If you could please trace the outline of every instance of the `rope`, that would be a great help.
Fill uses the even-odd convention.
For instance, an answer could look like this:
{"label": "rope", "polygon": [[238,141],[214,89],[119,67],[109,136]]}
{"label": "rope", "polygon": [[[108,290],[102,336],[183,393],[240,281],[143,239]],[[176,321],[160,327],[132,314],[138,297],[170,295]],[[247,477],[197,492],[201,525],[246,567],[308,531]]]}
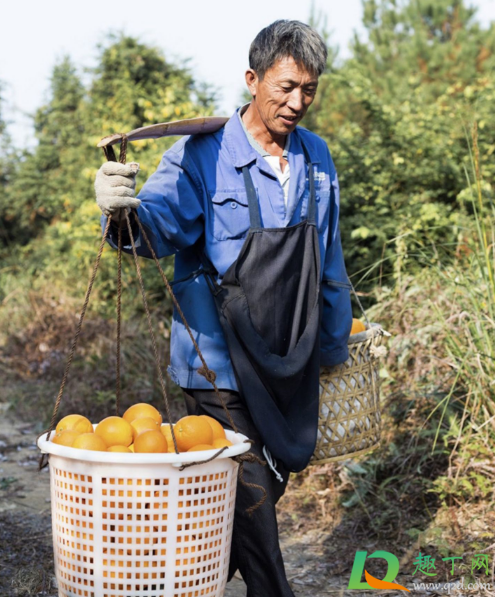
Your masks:
{"label": "rope", "polygon": [[[120,417],[121,385],[121,309],[122,287],[122,208],[119,214],[118,241],[118,255],[117,278],[117,317],[116,360],[116,415]],[[119,156],[119,162],[125,165],[127,151],[128,139],[126,135],[122,134]]]}
{"label": "rope", "polygon": [[[152,247],[148,237],[141,223],[135,213],[135,220],[137,221],[141,234],[145,241],[158,269],[164,283],[182,320],[190,337],[196,351],[202,363],[202,367],[197,371],[202,375],[213,385],[216,394],[225,412],[229,422],[234,432],[238,433],[238,430],[231,416],[215,382],[216,380],[216,373],[209,368],[202,354],[170,285],[166,276]],[[171,428],[171,433],[173,440],[176,453],[178,453],[177,445],[169,410],[169,406],[164,385],[163,378],[156,350],[155,357],[157,360],[157,365],[168,418]],[[120,163],[125,164],[126,160],[128,140],[126,135],[122,134],[119,158]],[[126,218],[138,275],[141,284],[142,280],[140,273],[134,242],[130,225],[130,221],[126,212]],[[143,299],[147,308],[144,292],[144,286],[142,286]],[[155,350],[156,346],[153,333],[152,336],[152,341]],[[106,148],[104,148],[105,154],[107,156]]]}
{"label": "rope", "polygon": [[113,147],[109,145],[110,146],[104,146],[103,149],[104,154],[107,160],[107,161],[111,161],[115,162],[117,161]]}
{"label": "rope", "polygon": [[[58,395],[55,403],[50,425],[46,433],[46,440],[48,441],[50,433],[53,431],[59,408],[70,369],[86,312],[93,285],[95,280],[101,257],[107,238],[112,218],[108,218],[104,233],[101,242],[90,280],[88,286],[83,306],[79,318],[74,339],[72,343]],[[48,454],[43,454],[39,461],[39,471],[48,464]],[[44,431],[39,437],[45,433]]]}
{"label": "rope", "polygon": [[152,324],[151,317],[147,301],[140,267],[134,239],[132,232],[129,216],[126,211],[125,216],[127,223],[128,231],[131,242],[133,255],[139,283],[148,323],[149,332],[151,337],[156,366],[168,419],[175,450],[178,455],[179,452],[174,432],[168,399],[162,372]]}
{"label": "rope", "polygon": [[[260,490],[262,492],[262,496],[258,502],[245,510],[250,516],[257,509],[263,505],[267,498],[267,493],[264,487],[257,484],[246,482],[243,477],[244,473],[244,463],[257,463],[265,467],[266,463],[257,456],[251,452],[248,452],[237,456],[233,456],[230,458],[239,464],[238,478],[244,486]],[[205,460],[191,462],[182,464],[179,468],[180,471],[192,466],[199,465],[212,461],[228,448],[227,447],[222,448],[211,457]],[[253,440],[244,440],[244,443],[253,444]]]}
{"label": "rope", "polygon": [[[245,487],[257,489],[262,492],[262,496],[258,502],[245,510],[248,515],[252,515],[254,511],[263,505],[267,498],[267,492],[263,486],[245,481],[243,476],[244,474],[244,463],[257,463],[262,466],[266,466],[266,462],[263,461],[257,456],[251,452],[248,452],[231,458],[239,464],[239,471],[238,476],[239,480]],[[251,440],[245,440],[245,443],[255,443]]]}
{"label": "rope", "polygon": [[348,280],[351,287],[351,289],[362,312],[369,329],[371,329],[371,324],[361,303],[352,283],[348,277]]}
{"label": "rope", "polygon": [[[373,397],[373,401],[376,405],[378,412],[380,408],[379,388],[377,385],[375,377],[375,368],[374,364],[375,360],[370,351],[370,357],[368,361],[370,370],[372,390]],[[370,342],[368,346],[376,346],[378,343],[378,339],[381,335],[380,330],[375,333],[373,332]],[[378,428],[379,433],[381,434],[382,421],[380,416]]]}
{"label": "rope", "polygon": [[226,446],[218,450],[214,455],[209,458],[205,460],[197,461],[193,461],[189,463],[184,463],[179,467],[179,471],[182,471],[189,467],[202,464],[205,463],[210,462],[216,458],[225,451],[228,447]]}
{"label": "rope", "polygon": [[[120,133],[121,141],[119,156],[119,163],[126,164],[126,158],[128,142],[128,136],[124,133]],[[111,161],[115,162],[117,161],[114,149],[111,145],[107,145],[102,147],[102,149],[107,160],[107,161]]]}
{"label": "rope", "polygon": [[168,280],[152,247],[144,228],[138,218],[136,217],[140,232],[145,241],[158,269],[164,283],[172,299],[174,305],[187,331],[197,353],[202,363],[202,367],[197,371],[202,375],[211,383],[228,419],[230,425],[234,432],[238,433],[238,430],[232,418],[224,400],[220,393],[216,383],[216,373],[209,369],[202,353],[193,335],[189,325],[175,296]]}
{"label": "rope", "polygon": [[119,161],[122,165],[126,163],[126,159],[128,142],[128,138],[126,134],[121,134],[121,142],[119,156]]}
{"label": "rope", "polygon": [[118,255],[117,278],[117,316],[116,359],[116,415],[120,417],[121,382],[121,307],[122,285],[122,231],[121,227],[122,219],[122,210],[120,213],[118,233]]}
{"label": "rope", "polygon": [[[254,462],[247,457],[251,456],[257,458],[251,452],[231,458],[239,463],[239,470],[238,477],[240,482],[246,487],[260,490],[262,492],[262,496],[258,502],[252,506],[248,507],[245,512],[249,515],[252,515],[254,512],[256,510],[264,504],[267,498],[267,492],[263,486],[245,481],[243,477],[244,473],[244,462]],[[261,462],[262,466],[265,464]]]}

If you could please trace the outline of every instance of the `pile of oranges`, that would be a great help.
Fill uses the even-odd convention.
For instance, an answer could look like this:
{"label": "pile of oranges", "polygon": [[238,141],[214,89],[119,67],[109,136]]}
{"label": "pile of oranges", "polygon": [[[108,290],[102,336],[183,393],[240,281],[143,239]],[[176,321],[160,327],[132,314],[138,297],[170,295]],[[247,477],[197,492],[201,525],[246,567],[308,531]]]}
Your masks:
{"label": "pile of oranges", "polygon": [[[94,429],[92,424],[84,415],[72,414],[65,417],[56,425],[55,435],[50,441],[60,445],[88,450],[115,452],[142,453],[176,453],[170,424],[162,424],[162,416],[156,408],[146,403],[138,403],[127,409],[123,416],[109,416],[98,423]],[[215,419],[206,415],[192,415],[181,418],[173,427],[178,452],[186,452],[219,449],[233,444],[229,441],[221,424]]]}

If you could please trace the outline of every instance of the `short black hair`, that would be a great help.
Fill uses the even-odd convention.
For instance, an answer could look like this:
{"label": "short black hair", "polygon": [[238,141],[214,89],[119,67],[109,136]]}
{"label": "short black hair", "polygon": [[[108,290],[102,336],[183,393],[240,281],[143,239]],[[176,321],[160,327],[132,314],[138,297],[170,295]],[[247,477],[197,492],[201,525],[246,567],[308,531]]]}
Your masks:
{"label": "short black hair", "polygon": [[299,64],[303,65],[310,73],[320,76],[324,70],[326,65],[328,52],[324,40],[312,27],[297,20],[278,20],[259,32],[250,47],[249,56],[249,65],[257,74],[260,80],[264,77],[265,73],[280,59],[290,56]]}

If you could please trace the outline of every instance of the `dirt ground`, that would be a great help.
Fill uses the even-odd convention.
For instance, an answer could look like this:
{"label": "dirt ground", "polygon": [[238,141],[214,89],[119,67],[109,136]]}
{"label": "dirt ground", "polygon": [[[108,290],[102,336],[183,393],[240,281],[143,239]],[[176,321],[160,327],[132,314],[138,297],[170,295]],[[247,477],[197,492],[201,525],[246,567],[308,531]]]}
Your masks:
{"label": "dirt ground", "polygon": [[[0,597],[32,597],[36,596],[57,597],[54,575],[51,530],[49,475],[47,467],[38,473],[38,450],[35,444],[36,437],[41,430],[32,425],[22,424],[2,416],[0,420]],[[290,512],[281,517],[280,531],[281,543],[288,577],[296,597],[322,597],[332,595],[346,596],[356,592],[361,595],[384,594],[388,591],[346,591],[357,541],[370,551],[385,548],[372,542],[366,543],[366,529],[352,529],[341,523],[330,531],[318,529],[318,521],[305,530],[304,526],[294,534],[294,525],[288,524]],[[246,591],[242,578],[235,578],[227,586],[225,597],[245,597]],[[400,574],[395,582],[411,586],[412,577]],[[414,595],[434,595],[437,593],[414,590]],[[291,499],[291,483],[282,501]],[[451,595],[464,595],[452,589]],[[397,590],[389,593],[397,595]]]}

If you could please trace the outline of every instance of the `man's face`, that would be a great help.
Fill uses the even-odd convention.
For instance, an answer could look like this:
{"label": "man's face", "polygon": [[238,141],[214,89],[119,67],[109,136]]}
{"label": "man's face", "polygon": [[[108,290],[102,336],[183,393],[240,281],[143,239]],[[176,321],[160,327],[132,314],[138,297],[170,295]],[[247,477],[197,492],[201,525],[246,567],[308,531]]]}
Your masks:
{"label": "man's face", "polygon": [[289,56],[279,60],[266,72],[264,78],[260,81],[255,71],[250,69],[246,73],[246,80],[249,89],[256,102],[256,106],[262,121],[267,129],[273,136],[286,135],[292,132],[304,116],[314,99],[318,84],[318,76],[307,71],[302,65],[298,65],[293,58]]}

